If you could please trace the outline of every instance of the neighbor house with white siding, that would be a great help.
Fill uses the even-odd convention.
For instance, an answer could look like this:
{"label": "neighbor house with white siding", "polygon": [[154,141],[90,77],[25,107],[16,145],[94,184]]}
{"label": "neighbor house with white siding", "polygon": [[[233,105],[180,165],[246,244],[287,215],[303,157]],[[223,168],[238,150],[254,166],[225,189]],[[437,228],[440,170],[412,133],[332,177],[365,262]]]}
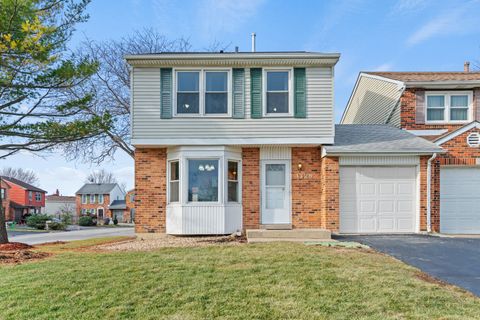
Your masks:
{"label": "neighbor house with white siding", "polygon": [[[420,181],[425,181],[425,157],[442,150],[431,143],[397,129],[359,126],[339,127],[334,125],[334,67],[340,56],[336,53],[290,52],[220,52],[216,53],[166,53],[126,56],[131,72],[131,140],[135,148],[135,219],[137,234],[165,233],[178,235],[195,234],[227,234],[248,229],[283,229],[349,231],[361,224],[376,232],[419,232],[425,215],[420,205]],[[372,185],[371,181],[355,177],[350,169],[358,167],[383,166],[372,183],[375,189],[387,180],[392,186],[383,197],[384,203],[393,208],[383,216],[374,215],[368,221],[357,217],[340,220],[340,189],[350,190],[358,184]],[[362,199],[351,199],[347,197],[342,204],[345,212],[350,212]],[[393,141],[388,148],[368,132],[388,137]],[[390,170],[388,166],[402,166],[406,164],[413,170]],[[379,191],[374,189],[374,204],[381,200]],[[369,170],[359,170],[365,179]],[[399,195],[396,188],[403,188],[404,195]],[[351,137],[365,137],[365,142]],[[342,173],[347,178],[342,186]],[[336,137],[335,131],[344,132]]]}

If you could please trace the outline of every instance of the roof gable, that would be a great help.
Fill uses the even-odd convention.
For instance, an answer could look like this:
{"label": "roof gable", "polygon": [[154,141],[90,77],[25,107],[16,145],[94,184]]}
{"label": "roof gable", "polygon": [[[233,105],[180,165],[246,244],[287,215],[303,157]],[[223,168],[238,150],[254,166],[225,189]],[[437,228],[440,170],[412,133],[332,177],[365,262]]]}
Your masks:
{"label": "roof gable", "polygon": [[439,145],[439,146],[453,139],[470,130],[476,128],[476,129],[480,129],[480,122],[476,121],[474,121],[461,127],[434,140],[435,144]]}
{"label": "roof gable", "polygon": [[17,179],[9,177],[1,176],[1,180],[2,179],[8,182],[16,185],[26,190],[31,191],[46,193],[46,191]]}

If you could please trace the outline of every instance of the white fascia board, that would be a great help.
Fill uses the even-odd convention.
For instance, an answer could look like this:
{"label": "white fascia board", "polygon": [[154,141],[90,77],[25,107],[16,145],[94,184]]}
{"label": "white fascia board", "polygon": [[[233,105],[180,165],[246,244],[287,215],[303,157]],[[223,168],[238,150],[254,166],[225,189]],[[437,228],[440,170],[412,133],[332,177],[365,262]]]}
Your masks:
{"label": "white fascia board", "polygon": [[431,155],[435,153],[446,153],[447,151],[442,149],[440,150],[436,150],[408,151],[397,151],[375,152],[370,153],[366,152],[359,152],[351,151],[347,152],[343,151],[339,151],[335,152],[336,151],[329,152],[322,147],[322,157],[329,156],[394,156],[417,155],[419,156],[424,155]]}
{"label": "white fascia board", "polygon": [[474,128],[479,129],[480,129],[480,123],[476,121],[474,121],[454,131],[449,134],[434,141],[434,143],[440,146],[446,142],[451,140],[460,135]]}
{"label": "white fascia board", "polygon": [[223,145],[233,145],[237,146],[242,145],[248,146],[261,145],[292,145],[313,146],[317,146],[327,144],[334,144],[334,136],[326,138],[250,138],[252,139],[244,138],[229,138],[231,139],[213,138],[197,139],[193,138],[175,139],[168,138],[164,139],[163,138],[151,139],[132,139],[131,144],[137,147],[163,147],[185,145],[202,145],[206,146]]}
{"label": "white fascia board", "polygon": [[154,54],[126,55],[124,58],[128,60],[163,59],[180,59],[184,60],[199,59],[247,59],[270,58],[323,58],[332,59],[330,58],[339,59],[340,57],[340,53],[327,53],[305,52],[259,52],[235,53],[232,52],[228,53],[176,53]]}
{"label": "white fascia board", "polygon": [[[351,94],[347,103],[347,105],[342,115],[342,117],[340,123],[343,124],[344,122],[345,117],[348,112],[350,108],[351,102],[355,94],[359,84],[362,78],[365,77],[392,83],[397,84],[399,91],[401,90],[402,92],[400,95],[401,98],[401,96],[406,87],[404,82],[384,77],[376,75],[369,74],[365,72],[360,72],[358,76],[355,84]],[[394,108],[395,110],[396,104],[392,110],[393,113]]]}
{"label": "white fascia board", "polygon": [[480,80],[449,80],[447,81],[410,81],[405,83],[408,88],[413,88],[415,87],[427,89],[459,89],[464,88],[462,89],[472,88],[480,86]]}
{"label": "white fascia board", "polygon": [[440,129],[436,130],[404,130],[406,131],[413,134],[417,136],[433,136],[440,135],[444,134],[448,132],[448,129]]}

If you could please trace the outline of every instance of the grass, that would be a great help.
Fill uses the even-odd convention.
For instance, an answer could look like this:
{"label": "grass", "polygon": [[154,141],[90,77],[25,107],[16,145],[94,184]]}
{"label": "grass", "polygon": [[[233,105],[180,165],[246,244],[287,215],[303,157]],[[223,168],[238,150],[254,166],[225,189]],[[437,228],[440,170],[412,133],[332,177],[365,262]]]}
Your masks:
{"label": "grass", "polygon": [[0,265],[0,319],[234,319],[480,319],[480,299],[455,287],[422,280],[417,270],[389,257],[371,251],[298,244],[281,243],[193,248],[169,248],[148,252],[109,253],[82,251],[76,249],[112,240],[108,239],[96,239],[54,246],[44,246],[39,249],[55,252],[54,256],[45,260],[18,265]]}

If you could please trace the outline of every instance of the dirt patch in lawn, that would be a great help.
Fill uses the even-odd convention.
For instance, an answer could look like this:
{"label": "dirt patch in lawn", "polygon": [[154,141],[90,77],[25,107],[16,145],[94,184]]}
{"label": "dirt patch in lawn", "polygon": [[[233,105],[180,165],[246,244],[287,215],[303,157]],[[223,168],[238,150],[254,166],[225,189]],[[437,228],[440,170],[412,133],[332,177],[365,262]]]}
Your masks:
{"label": "dirt patch in lawn", "polygon": [[448,286],[450,285],[441,280],[431,276],[426,273],[419,271],[415,273],[415,276],[419,279],[423,281],[435,284],[442,286]]}
{"label": "dirt patch in lawn", "polygon": [[[17,264],[29,261],[43,259],[51,255],[51,254],[43,252],[39,252],[26,249],[19,249],[15,250],[10,248],[9,250],[0,250],[0,264]],[[27,246],[30,247],[32,246]]]}
{"label": "dirt patch in lawn", "polygon": [[109,244],[104,244],[94,247],[98,250],[113,251],[147,251],[161,248],[176,247],[198,247],[218,245],[240,245],[246,243],[247,241],[245,237],[229,236],[173,236],[168,235],[157,238],[151,239],[137,239],[126,241]]}
{"label": "dirt patch in lawn", "polygon": [[27,244],[18,242],[8,242],[10,243],[0,244],[0,251],[14,251],[23,250],[32,249],[33,247]]}

